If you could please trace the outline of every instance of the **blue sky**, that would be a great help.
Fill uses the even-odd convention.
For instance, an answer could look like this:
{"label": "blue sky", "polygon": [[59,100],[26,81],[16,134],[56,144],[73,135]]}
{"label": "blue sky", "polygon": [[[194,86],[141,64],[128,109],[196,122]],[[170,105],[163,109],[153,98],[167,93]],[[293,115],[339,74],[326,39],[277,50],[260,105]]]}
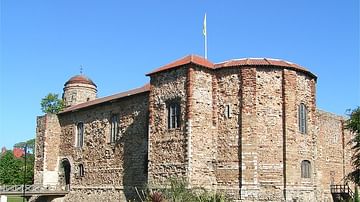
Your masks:
{"label": "blue sky", "polygon": [[102,97],[143,85],[149,80],[144,74],[160,66],[189,54],[204,55],[202,28],[204,13],[207,12],[208,52],[208,59],[215,63],[235,58],[254,57],[280,58],[299,64],[307,68],[318,76],[317,91],[317,107],[343,116],[347,108],[353,108],[360,104],[359,35],[359,0],[340,1],[336,0],[298,1],[279,0],[267,1],[263,0],[233,1],[160,1],[117,1],[83,0],[39,1],[1,0],[1,23],[0,32],[1,36],[0,63],[0,146],[12,147],[15,143],[35,137],[36,116],[42,115],[39,102],[49,92],[62,94],[63,85],[70,77],[79,73],[80,65],[84,66],[84,73],[98,85],[98,96]]}

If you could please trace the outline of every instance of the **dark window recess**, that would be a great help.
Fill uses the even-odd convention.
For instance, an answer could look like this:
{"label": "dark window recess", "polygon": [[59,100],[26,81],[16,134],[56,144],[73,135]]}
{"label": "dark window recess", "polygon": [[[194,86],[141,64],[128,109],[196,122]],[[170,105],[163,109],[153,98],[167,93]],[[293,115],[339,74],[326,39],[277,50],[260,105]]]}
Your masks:
{"label": "dark window recess", "polygon": [[299,105],[298,114],[299,130],[302,134],[306,134],[307,132],[307,110],[306,106],[302,103]]}
{"label": "dark window recess", "polygon": [[225,105],[225,111],[224,111],[226,119],[227,118],[231,118],[231,113],[232,115],[231,108],[230,104],[226,104],[228,105]]}
{"label": "dark window recess", "polygon": [[180,104],[178,103],[170,103],[168,106],[168,127],[169,129],[178,128],[180,127]]}
{"label": "dark window recess", "polygon": [[301,163],[301,178],[310,178],[311,176],[311,165],[310,161],[306,160],[303,160]]}
{"label": "dark window recess", "polygon": [[77,137],[76,146],[79,147],[83,147],[84,137],[84,124],[81,122],[80,121],[77,125]]}
{"label": "dark window recess", "polygon": [[119,131],[118,122],[119,118],[117,114],[115,114],[111,116],[111,123],[110,138],[110,143],[114,143],[115,142]]}
{"label": "dark window recess", "polygon": [[84,168],[83,164],[79,164],[78,168],[79,170],[79,176],[82,177],[84,176]]}

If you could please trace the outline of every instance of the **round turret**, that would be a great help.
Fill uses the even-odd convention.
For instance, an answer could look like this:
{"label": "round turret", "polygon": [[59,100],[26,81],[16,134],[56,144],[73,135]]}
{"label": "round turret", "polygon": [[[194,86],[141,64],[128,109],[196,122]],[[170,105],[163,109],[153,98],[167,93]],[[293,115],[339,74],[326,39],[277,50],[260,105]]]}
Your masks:
{"label": "round turret", "polygon": [[76,75],[69,79],[64,85],[63,94],[63,98],[65,106],[65,107],[69,107],[95,99],[97,95],[97,87],[95,83],[90,79],[87,77],[83,75]]}

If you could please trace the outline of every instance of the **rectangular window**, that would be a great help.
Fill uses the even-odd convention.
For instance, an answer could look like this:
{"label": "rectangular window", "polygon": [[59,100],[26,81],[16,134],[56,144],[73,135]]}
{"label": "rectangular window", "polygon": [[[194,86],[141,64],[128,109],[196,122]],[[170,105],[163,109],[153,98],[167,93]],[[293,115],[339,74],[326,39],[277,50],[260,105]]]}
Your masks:
{"label": "rectangular window", "polygon": [[117,139],[119,129],[118,126],[118,121],[119,119],[117,114],[115,114],[111,116],[111,123],[110,138],[110,143],[115,143],[116,141],[116,137]]}
{"label": "rectangular window", "polygon": [[84,126],[82,122],[79,122],[77,125],[77,133],[76,146],[79,147],[83,147],[84,135]]}
{"label": "rectangular window", "polygon": [[179,103],[170,103],[168,106],[168,127],[169,129],[178,128],[180,127],[180,107]]}

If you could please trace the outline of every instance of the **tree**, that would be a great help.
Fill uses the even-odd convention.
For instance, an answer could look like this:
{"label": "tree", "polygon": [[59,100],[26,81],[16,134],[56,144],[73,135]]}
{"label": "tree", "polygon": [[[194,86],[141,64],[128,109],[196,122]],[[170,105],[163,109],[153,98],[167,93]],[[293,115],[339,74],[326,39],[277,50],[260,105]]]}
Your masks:
{"label": "tree", "polygon": [[23,149],[26,145],[29,153],[33,153],[35,148],[35,139],[33,139],[35,138],[31,139],[25,142],[20,142],[15,144],[13,147],[17,148],[21,148]]}
{"label": "tree", "polygon": [[[17,148],[24,149],[26,144],[27,148],[26,153],[26,159],[24,154],[19,158],[15,157],[12,150],[8,150],[3,154],[1,155],[0,160],[0,184],[24,184],[24,176],[25,178],[25,184],[32,184],[34,177],[34,161],[35,157],[33,153],[35,144],[35,139],[31,139],[23,142],[16,143],[13,148]],[[25,159],[26,161],[26,174],[25,171]]]}
{"label": "tree", "polygon": [[352,145],[353,154],[352,159],[352,164],[354,167],[354,171],[350,173],[349,172],[348,178],[352,181],[358,185],[360,185],[360,107],[358,106],[357,108],[351,111],[349,115],[350,115],[349,119],[346,122],[346,129],[350,130],[354,135],[354,137],[350,140],[349,144]]}
{"label": "tree", "polygon": [[15,158],[12,151],[8,150],[6,153],[1,156],[0,161],[0,184],[22,184],[23,182],[23,176],[22,167],[23,163],[21,159],[19,159]]}
{"label": "tree", "polygon": [[58,94],[49,93],[48,95],[44,97],[41,101],[41,110],[45,113],[50,113],[55,114],[61,111],[64,107],[64,103],[62,99],[58,98]]}

